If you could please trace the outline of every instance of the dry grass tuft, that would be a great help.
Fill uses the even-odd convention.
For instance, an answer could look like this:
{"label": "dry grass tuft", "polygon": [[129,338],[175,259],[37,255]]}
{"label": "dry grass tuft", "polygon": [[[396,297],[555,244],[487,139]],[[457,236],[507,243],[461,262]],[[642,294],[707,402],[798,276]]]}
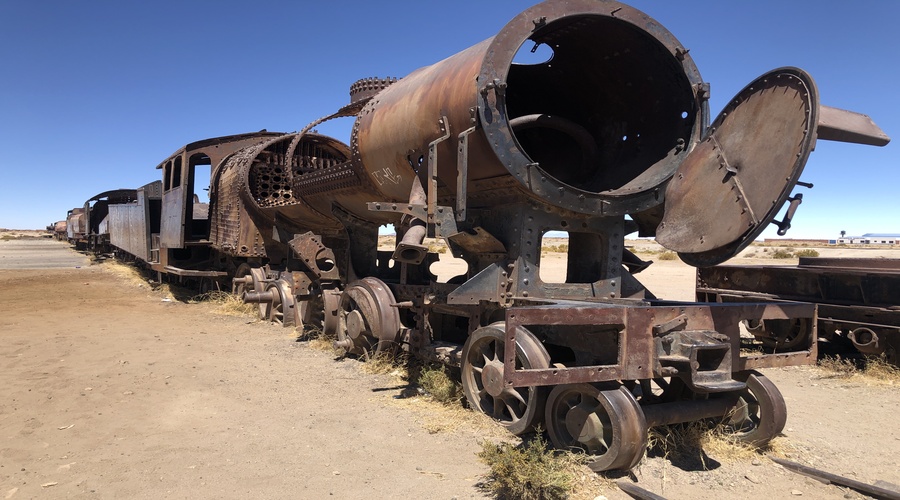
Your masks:
{"label": "dry grass tuft", "polygon": [[768,453],[780,456],[789,451],[789,445],[778,437],[766,446],[761,448],[739,441],[723,424],[710,421],[697,421],[688,423],[651,428],[648,438],[648,453],[667,459],[689,461],[698,461],[706,470],[707,459],[711,457],[720,462],[728,462],[749,461],[763,453]]}
{"label": "dry grass tuft", "polygon": [[879,357],[873,357],[867,358],[864,370],[864,375],[875,380],[892,385],[900,382],[900,367],[890,363],[884,356]]}
{"label": "dry grass tuft", "polygon": [[298,336],[298,340],[306,341],[308,347],[315,350],[327,353],[337,358],[344,356],[345,352],[343,349],[335,348],[333,344],[335,339],[325,334],[321,329],[313,327],[305,327],[302,332]]}
{"label": "dry grass tuft", "polygon": [[900,368],[890,362],[883,356],[866,356],[857,360],[843,359],[839,356],[823,358],[819,360],[818,365],[824,372],[828,372],[820,378],[834,378],[851,379],[863,383],[885,385],[895,385],[900,384]]}
{"label": "dry grass tuft", "polygon": [[108,272],[123,280],[127,283],[135,286],[148,284],[148,280],[145,278],[140,269],[134,266],[126,264],[114,259],[107,259],[100,264],[100,268],[105,272]]}
{"label": "dry grass tuft", "polygon": [[676,260],[678,258],[676,253],[671,251],[665,251],[658,256],[658,259],[663,261]]}
{"label": "dry grass tuft", "polygon": [[846,359],[842,359],[840,355],[832,357],[825,357],[817,361],[819,368],[830,373],[822,378],[848,378],[859,372],[859,370],[856,364]]}
{"label": "dry grass tuft", "polygon": [[768,443],[765,448],[761,449],[768,456],[772,456],[780,458],[788,458],[796,455],[799,451],[797,447],[787,438],[783,436],[777,436]]}
{"label": "dry grass tuft", "polygon": [[361,366],[361,370],[365,373],[370,374],[389,374],[404,380],[408,380],[408,368],[409,358],[406,353],[401,353],[396,355],[387,351],[382,351],[369,355]]}
{"label": "dry grass tuft", "polygon": [[482,441],[482,451],[478,453],[479,458],[490,468],[481,486],[499,499],[522,499],[526,500],[565,499],[573,495],[576,484],[576,478],[580,476],[584,467],[584,457],[568,452],[561,452],[550,449],[539,431],[532,440],[516,445],[506,442],[498,444],[487,441]]}
{"label": "dry grass tuft", "polygon": [[469,432],[481,438],[489,437],[500,440],[509,439],[513,436],[487,415],[467,409],[460,405],[449,405],[441,403],[430,397],[421,397],[412,387],[405,392],[412,393],[413,397],[400,397],[389,400],[391,404],[411,411],[418,415],[416,419],[425,430],[431,434],[461,431]]}
{"label": "dry grass tuft", "polygon": [[193,296],[189,302],[194,303],[206,302],[217,305],[215,312],[225,315],[234,316],[249,316],[258,317],[258,310],[256,304],[244,303],[241,297],[226,291],[215,290],[213,291]]}
{"label": "dry grass tuft", "polygon": [[819,252],[814,249],[801,249],[794,252],[794,255],[799,258],[800,257],[819,257]]}
{"label": "dry grass tuft", "polygon": [[776,259],[789,259],[794,257],[793,253],[785,249],[778,248],[772,252],[771,258]]}
{"label": "dry grass tuft", "polygon": [[459,405],[463,397],[463,393],[461,384],[452,378],[447,368],[442,365],[431,365],[423,367],[419,370],[416,382],[428,395],[436,401],[448,405]]}

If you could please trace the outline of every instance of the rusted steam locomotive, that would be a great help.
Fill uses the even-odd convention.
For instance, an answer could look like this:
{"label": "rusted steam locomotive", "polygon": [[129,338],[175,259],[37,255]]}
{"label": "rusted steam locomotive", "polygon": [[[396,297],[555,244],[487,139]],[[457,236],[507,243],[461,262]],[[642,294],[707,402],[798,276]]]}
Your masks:
{"label": "rusted steam locomotive", "polygon": [[[776,387],[755,369],[815,362],[816,345],[810,340],[779,350],[748,350],[739,328],[741,321],[806,319],[799,323],[814,329],[816,306],[796,303],[684,303],[658,300],[635,276],[648,265],[624,248],[625,235],[653,236],[692,266],[723,263],[746,246],[789,204],[782,228],[787,228],[801,195],[790,197],[814,143],[820,139],[883,145],[890,139],[866,116],[821,105],[813,79],[799,68],[779,68],[751,82],[710,125],[708,90],[686,48],[654,20],[623,3],[592,0],[548,0],[517,15],[494,37],[400,79],[362,79],[350,88],[351,103],[295,134],[260,132],[189,143],[159,165],[162,179],[133,191],[133,201],[108,204],[109,244],[150,264],[156,272],[213,282],[228,282],[264,316],[288,326],[315,325],[337,338],[336,345],[354,355],[401,348],[418,357],[459,367],[468,404],[521,434],[541,424],[558,448],[580,448],[592,455],[594,470],[631,468],[642,458],[649,426],[721,417],[745,441],[762,445],[781,431],[786,419],[785,402]],[[549,230],[569,233],[566,281],[551,284],[541,277],[541,240]],[[429,268],[437,258],[423,242],[426,237],[443,239],[468,270],[450,280],[438,280]],[[312,132],[317,123],[337,117],[355,117],[349,144]],[[536,65],[513,64],[514,57],[524,44],[547,45],[552,59]],[[378,228],[387,224],[397,227],[396,248],[378,251]],[[203,184],[195,173],[204,164],[210,168],[209,204],[194,199]]]}

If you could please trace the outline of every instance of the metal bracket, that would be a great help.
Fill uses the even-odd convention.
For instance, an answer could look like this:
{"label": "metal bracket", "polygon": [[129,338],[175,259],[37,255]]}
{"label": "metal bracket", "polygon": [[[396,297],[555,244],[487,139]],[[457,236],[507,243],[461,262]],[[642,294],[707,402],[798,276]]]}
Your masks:
{"label": "metal bracket", "polygon": [[426,221],[429,225],[430,233],[435,222],[435,218],[437,194],[438,168],[437,146],[451,137],[449,123],[449,121],[446,116],[442,116],[439,122],[444,135],[429,143],[428,152],[428,162],[427,213],[427,217]]}
{"label": "metal bracket", "polygon": [[456,221],[464,221],[466,217],[467,183],[468,159],[468,136],[477,129],[477,125],[475,125],[458,135],[457,180],[456,209]]}
{"label": "metal bracket", "polygon": [[[427,205],[420,205],[374,202],[368,202],[367,205],[368,210],[374,212],[383,212],[398,213],[408,215],[412,217],[427,221],[429,216]],[[432,216],[435,226],[434,237],[448,237],[458,232],[454,211],[451,207],[443,206],[436,206],[435,212]]]}

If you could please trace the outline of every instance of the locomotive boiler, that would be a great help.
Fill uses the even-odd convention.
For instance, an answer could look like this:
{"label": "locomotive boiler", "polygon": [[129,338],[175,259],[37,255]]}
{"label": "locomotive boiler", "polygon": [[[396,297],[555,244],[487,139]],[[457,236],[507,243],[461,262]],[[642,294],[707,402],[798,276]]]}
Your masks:
{"label": "locomotive boiler", "polygon": [[[740,322],[787,321],[804,328],[815,328],[816,306],[802,303],[686,303],[658,300],[635,276],[649,265],[624,248],[626,235],[653,237],[693,266],[712,266],[733,257],[763,231],[788,204],[787,216],[776,224],[786,231],[802,196],[792,194],[812,148],[819,139],[882,145],[890,139],[866,116],[820,105],[815,82],[798,68],[775,69],[747,85],[710,124],[709,91],[689,53],[672,34],[645,14],[618,2],[599,0],[549,0],[518,14],[493,37],[401,79],[368,77],[350,87],[350,104],[292,134],[262,132],[207,140],[185,146],[159,165],[164,180],[139,191],[139,203],[112,209],[139,212],[160,222],[140,232],[136,245],[156,271],[214,281],[227,277],[245,301],[259,304],[260,315],[288,326],[320,327],[347,353],[361,355],[397,350],[459,368],[467,402],[519,435],[542,425],[558,448],[581,448],[593,457],[594,470],[631,468],[642,458],[650,426],[720,417],[740,439],[759,446],[779,433],[786,422],[785,402],[776,387],[756,369],[816,362],[815,337],[786,349],[753,348],[740,334]],[[566,232],[569,240],[565,280],[553,280],[541,274],[541,242],[548,232]],[[430,270],[438,255],[429,251],[425,238],[442,238],[467,269],[451,279],[441,280]],[[355,118],[348,144],[312,131],[320,122],[339,117]],[[544,45],[553,55],[537,65],[514,63],[518,51]],[[210,166],[209,204],[197,201],[196,167]],[[378,250],[378,227],[388,224],[396,227],[395,248]],[[128,225],[124,213],[114,226]]]}

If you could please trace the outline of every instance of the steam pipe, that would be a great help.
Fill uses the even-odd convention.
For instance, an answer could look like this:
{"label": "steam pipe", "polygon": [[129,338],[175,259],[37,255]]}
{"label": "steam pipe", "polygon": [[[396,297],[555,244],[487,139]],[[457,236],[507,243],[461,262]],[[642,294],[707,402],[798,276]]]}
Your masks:
{"label": "steam pipe", "polygon": [[[409,226],[396,246],[393,256],[394,261],[416,265],[421,263],[427,254],[427,247],[422,244],[427,232],[427,227],[426,222],[421,219],[413,217],[410,215],[404,215],[403,222]],[[419,178],[415,177],[412,182],[412,186],[410,191],[409,204],[413,206],[424,206],[427,200],[427,196]]]}

